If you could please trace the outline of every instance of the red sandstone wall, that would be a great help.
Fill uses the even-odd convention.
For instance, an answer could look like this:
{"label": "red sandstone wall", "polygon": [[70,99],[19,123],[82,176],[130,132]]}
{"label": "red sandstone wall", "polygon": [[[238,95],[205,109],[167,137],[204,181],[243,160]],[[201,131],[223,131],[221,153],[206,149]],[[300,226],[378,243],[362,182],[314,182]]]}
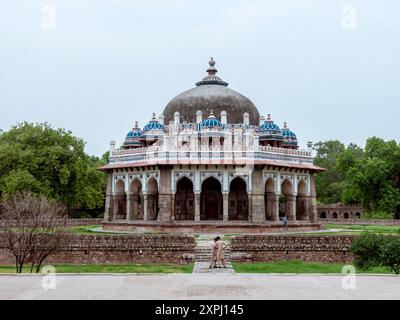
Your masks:
{"label": "red sandstone wall", "polygon": [[236,237],[231,241],[232,260],[239,262],[254,262],[288,260],[297,260],[323,262],[351,263],[353,259],[352,255],[348,250],[355,236],[274,236],[256,235],[254,236],[242,236]]}
{"label": "red sandstone wall", "polygon": [[[46,263],[96,264],[107,263],[185,263],[192,262],[194,255],[195,241],[194,237],[188,236],[165,235],[161,236],[153,235],[149,236],[145,235],[116,235],[112,236],[102,235],[98,235],[94,236],[90,235],[75,236],[72,244],[68,247],[64,248],[49,258]],[[9,255],[4,248],[0,248],[0,264],[7,265],[15,263],[13,257]]]}

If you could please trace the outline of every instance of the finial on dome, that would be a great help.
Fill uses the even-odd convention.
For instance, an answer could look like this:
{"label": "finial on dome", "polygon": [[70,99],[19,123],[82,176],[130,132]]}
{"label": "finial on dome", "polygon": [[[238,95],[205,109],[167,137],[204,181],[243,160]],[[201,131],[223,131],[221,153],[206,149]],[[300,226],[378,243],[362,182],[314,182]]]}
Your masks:
{"label": "finial on dome", "polygon": [[152,118],[155,119],[156,119],[156,113],[154,111],[152,114]]}
{"label": "finial on dome", "polygon": [[285,129],[289,127],[287,127],[287,122],[284,122],[284,127]]}
{"label": "finial on dome", "polygon": [[136,128],[140,127],[138,125],[138,121],[135,121],[135,128]]}
{"label": "finial on dome", "polygon": [[267,120],[270,121],[271,119],[271,114],[268,114],[267,116]]}
{"label": "finial on dome", "polygon": [[213,57],[211,57],[209,63],[210,67],[214,67],[215,63],[215,61]]}
{"label": "finial on dome", "polygon": [[209,68],[207,70],[208,74],[210,75],[214,75],[219,71],[214,67],[216,62],[215,61],[213,58],[212,56],[209,62]]}

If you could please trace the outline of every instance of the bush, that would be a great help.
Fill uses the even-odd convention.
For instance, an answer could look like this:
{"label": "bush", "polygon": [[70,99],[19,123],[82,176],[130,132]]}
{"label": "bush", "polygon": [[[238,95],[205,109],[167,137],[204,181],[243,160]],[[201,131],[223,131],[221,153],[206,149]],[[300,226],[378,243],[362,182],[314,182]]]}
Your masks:
{"label": "bush", "polygon": [[400,272],[400,237],[396,236],[380,236],[372,233],[366,232],[361,237],[354,240],[349,250],[353,253],[355,260],[354,260],[356,267],[365,270],[380,266],[389,268],[398,275]]}
{"label": "bush", "polygon": [[353,254],[355,258],[355,265],[361,269],[366,270],[371,268],[375,266],[379,266],[380,264],[381,247],[382,247],[384,240],[384,236],[379,236],[373,233],[365,232],[361,237],[354,240],[350,248],[350,250]]}
{"label": "bush", "polygon": [[394,217],[392,213],[390,213],[382,211],[374,211],[372,212],[365,212],[363,216],[367,219],[393,219]]}
{"label": "bush", "polygon": [[400,274],[400,238],[398,237],[391,237],[386,240],[384,245],[381,249],[380,261],[382,266],[383,265],[389,267],[391,270],[397,274]]}

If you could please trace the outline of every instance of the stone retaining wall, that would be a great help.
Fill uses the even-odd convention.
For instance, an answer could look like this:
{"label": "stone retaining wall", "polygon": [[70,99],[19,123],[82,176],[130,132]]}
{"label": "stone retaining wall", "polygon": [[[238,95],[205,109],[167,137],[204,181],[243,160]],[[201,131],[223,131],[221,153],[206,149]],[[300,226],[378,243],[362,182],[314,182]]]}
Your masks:
{"label": "stone retaining wall", "polygon": [[266,262],[284,260],[296,260],[324,262],[351,263],[353,259],[352,255],[348,250],[353,240],[357,236],[287,236],[245,235],[236,237],[231,241],[232,260],[238,262]]}
{"label": "stone retaining wall", "polygon": [[[99,225],[104,220],[101,218],[87,218],[83,219],[67,219],[67,226],[71,226],[90,225]],[[13,220],[0,219],[0,228],[3,227],[11,227],[15,226],[15,221]]]}
{"label": "stone retaining wall", "polygon": [[[88,264],[117,263],[178,263],[182,264],[191,262],[194,258],[195,246],[195,237],[187,236],[157,235],[116,235],[112,236],[104,235],[80,235],[75,237],[71,245],[62,249],[47,260],[46,263]],[[8,254],[4,247],[2,248],[0,242],[0,264],[9,265],[14,263],[13,257]]]}
{"label": "stone retaining wall", "polygon": [[320,219],[319,218],[318,223],[323,224],[334,224],[355,225],[371,225],[396,226],[400,226],[400,220],[390,219]]}

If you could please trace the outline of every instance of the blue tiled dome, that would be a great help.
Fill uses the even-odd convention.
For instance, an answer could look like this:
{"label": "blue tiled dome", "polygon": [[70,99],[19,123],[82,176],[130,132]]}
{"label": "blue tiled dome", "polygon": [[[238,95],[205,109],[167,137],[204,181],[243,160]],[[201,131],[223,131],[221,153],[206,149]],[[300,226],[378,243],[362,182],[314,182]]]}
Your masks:
{"label": "blue tiled dome", "polygon": [[204,127],[212,128],[217,127],[221,127],[223,126],[221,122],[211,113],[209,117],[205,120],[203,121],[201,126]]}
{"label": "blue tiled dome", "polygon": [[259,127],[259,131],[260,133],[273,134],[281,134],[282,132],[278,125],[274,123],[271,119],[270,115],[269,114],[267,120],[260,126]]}
{"label": "blue tiled dome", "polygon": [[287,127],[287,123],[285,121],[284,126],[284,127],[282,131],[283,139],[283,146],[297,146],[298,142],[297,139],[296,134]]}
{"label": "blue tiled dome", "polygon": [[141,147],[142,145],[140,138],[142,137],[143,133],[139,127],[138,124],[137,120],[135,123],[135,127],[127,134],[124,144],[124,147],[128,147],[126,148],[133,147]]}
{"label": "blue tiled dome", "polygon": [[153,112],[153,118],[149,121],[151,122],[147,123],[143,129],[143,132],[158,130],[164,131],[163,130],[165,129],[164,125],[159,122],[157,118],[156,120],[155,114]]}

